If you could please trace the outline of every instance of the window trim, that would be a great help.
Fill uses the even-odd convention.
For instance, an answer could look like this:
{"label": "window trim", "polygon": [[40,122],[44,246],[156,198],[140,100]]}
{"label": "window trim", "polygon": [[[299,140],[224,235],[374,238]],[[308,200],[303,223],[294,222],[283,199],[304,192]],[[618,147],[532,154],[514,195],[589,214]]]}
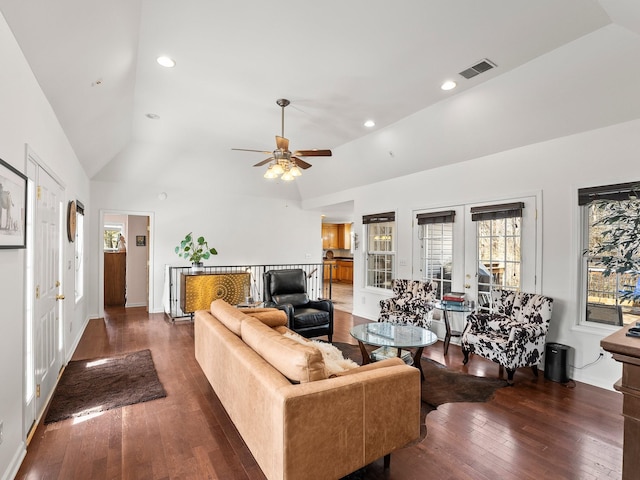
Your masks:
{"label": "window trim", "polygon": [[[589,285],[589,260],[596,258],[588,254],[590,223],[589,207],[591,203],[598,201],[607,201],[616,202],[628,200],[638,200],[640,196],[640,181],[590,187],[578,188],[578,213],[577,218],[579,222],[578,228],[579,236],[577,242],[579,246],[578,257],[578,273],[579,297],[578,311],[576,317],[575,329],[588,332],[601,331],[609,332],[619,329],[620,325],[588,320],[587,312],[589,301],[588,289]],[[616,294],[616,308],[619,304],[618,300],[618,294]],[[621,275],[617,271],[614,275]],[[625,314],[621,314],[622,320]]]}
{"label": "window trim", "polygon": [[[370,290],[378,292],[390,292],[392,289],[392,284],[387,288],[377,286],[369,284],[369,264],[368,259],[369,255],[379,253],[393,256],[393,260],[391,270],[391,279],[395,279],[397,267],[397,242],[398,232],[395,211],[375,214],[363,215],[362,220],[364,229],[365,247],[363,251],[365,257],[364,266],[364,288]],[[370,225],[380,223],[390,223],[393,222],[393,230],[391,244],[391,250],[383,252],[374,251],[370,251],[369,232]]]}
{"label": "window trim", "polygon": [[[416,215],[417,224],[419,229],[418,241],[420,250],[419,263],[421,271],[427,265],[422,261],[428,257],[422,255],[422,251],[425,247],[425,237],[420,235],[425,225],[451,225],[451,277],[447,280],[443,278],[439,279],[430,279],[422,272],[420,276],[422,281],[434,281],[440,285],[436,293],[440,301],[444,294],[444,284],[449,283],[449,291],[453,291],[453,279],[455,251],[455,210],[447,210],[447,211],[424,213],[420,213]],[[442,264],[440,269],[443,274],[444,272]]]}

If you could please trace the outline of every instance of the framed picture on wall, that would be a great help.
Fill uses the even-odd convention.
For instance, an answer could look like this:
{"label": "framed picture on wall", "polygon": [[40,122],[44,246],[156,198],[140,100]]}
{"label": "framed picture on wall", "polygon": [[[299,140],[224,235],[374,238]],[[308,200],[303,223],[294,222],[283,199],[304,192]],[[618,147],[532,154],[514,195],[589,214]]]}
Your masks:
{"label": "framed picture on wall", "polygon": [[146,246],[146,236],[142,235],[137,235],[136,238],[136,246]]}
{"label": "framed picture on wall", "polygon": [[0,248],[9,249],[13,249],[26,248],[26,215],[27,193],[27,177],[0,158]]}

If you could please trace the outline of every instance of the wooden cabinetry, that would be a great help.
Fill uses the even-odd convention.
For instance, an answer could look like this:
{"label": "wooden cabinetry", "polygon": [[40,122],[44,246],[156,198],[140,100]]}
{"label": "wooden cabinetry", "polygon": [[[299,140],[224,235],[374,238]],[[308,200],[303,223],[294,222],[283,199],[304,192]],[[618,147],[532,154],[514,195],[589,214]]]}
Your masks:
{"label": "wooden cabinetry", "polygon": [[216,299],[224,299],[228,304],[236,305],[244,301],[249,294],[250,290],[250,274],[245,272],[219,272],[215,273],[183,273],[180,277],[180,307],[184,313],[191,313],[201,309],[209,309],[212,301]]}
{"label": "wooden cabinetry", "polygon": [[337,275],[337,260],[326,260],[323,264],[323,277],[326,282],[330,279],[333,281],[336,281]]}
{"label": "wooden cabinetry", "polygon": [[351,224],[338,224],[338,248],[340,249],[351,250]]}
{"label": "wooden cabinetry", "polygon": [[322,224],[322,242],[324,250],[331,249],[335,249],[339,248],[338,243],[338,224]]}
{"label": "wooden cabinetry", "polygon": [[344,249],[349,250],[351,247],[351,224],[327,224],[322,224],[322,231],[323,249]]}
{"label": "wooden cabinetry", "polygon": [[104,306],[125,306],[126,302],[126,253],[116,252],[104,252]]}
{"label": "wooden cabinetry", "polygon": [[637,338],[625,336],[633,324],[624,327],[601,340],[600,344],[603,349],[611,353],[614,359],[622,364],[622,376],[614,386],[615,389],[623,394],[622,412],[624,420],[622,480],[628,480],[637,479],[640,468],[640,457],[639,453],[640,437],[640,348]]}
{"label": "wooden cabinetry", "polygon": [[353,283],[353,261],[341,260],[337,260],[337,270],[336,277],[338,281],[348,283]]}

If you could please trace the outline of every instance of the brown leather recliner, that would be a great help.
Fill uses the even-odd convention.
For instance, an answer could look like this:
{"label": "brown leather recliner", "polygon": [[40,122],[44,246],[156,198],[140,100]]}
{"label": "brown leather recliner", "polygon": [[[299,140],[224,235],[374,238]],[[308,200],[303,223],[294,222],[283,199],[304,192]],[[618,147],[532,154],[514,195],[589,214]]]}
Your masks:
{"label": "brown leather recliner", "polygon": [[306,273],[301,269],[285,269],[281,270],[270,270],[264,273],[263,296],[265,307],[275,307],[287,312],[288,320],[288,328],[307,338],[327,335],[330,343],[332,341],[333,329],[333,303],[329,300],[310,300],[307,291]]}

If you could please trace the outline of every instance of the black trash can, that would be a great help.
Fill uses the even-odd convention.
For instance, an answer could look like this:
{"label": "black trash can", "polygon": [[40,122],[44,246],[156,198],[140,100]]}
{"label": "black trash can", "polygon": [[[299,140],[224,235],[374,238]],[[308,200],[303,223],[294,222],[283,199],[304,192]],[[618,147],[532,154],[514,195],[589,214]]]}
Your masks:
{"label": "black trash can", "polygon": [[545,346],[545,365],[544,378],[561,383],[566,383],[570,380],[567,373],[567,359],[569,348],[569,346],[557,343],[547,343]]}

